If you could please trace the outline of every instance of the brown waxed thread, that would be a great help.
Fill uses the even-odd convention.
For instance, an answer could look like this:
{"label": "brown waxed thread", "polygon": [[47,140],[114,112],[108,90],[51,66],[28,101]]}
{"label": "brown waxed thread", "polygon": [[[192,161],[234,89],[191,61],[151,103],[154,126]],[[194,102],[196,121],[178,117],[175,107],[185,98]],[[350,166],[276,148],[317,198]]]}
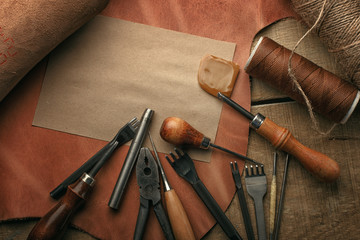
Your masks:
{"label": "brown waxed thread", "polygon": [[303,97],[312,121],[314,125],[316,131],[321,134],[326,134],[326,135],[332,131],[332,129],[338,124],[335,124],[326,132],[321,131],[319,127],[319,123],[316,117],[315,117],[311,103],[306,94],[297,80],[295,75],[292,71],[292,67],[291,62],[292,62],[292,58],[298,46],[301,42],[318,24],[321,21],[327,1],[328,0],[324,0],[323,4],[320,10],[318,17],[315,22],[310,28],[300,39],[295,45],[292,50],[288,61],[288,73],[291,79]]}
{"label": "brown waxed thread", "polygon": [[[306,59],[295,53],[294,52],[291,63],[292,72],[311,103],[313,110],[323,115],[336,122],[340,122],[348,112],[358,92],[357,88],[348,82],[343,80]],[[261,79],[300,103],[305,103],[303,97],[288,74],[288,60],[292,52],[268,38],[264,37],[255,52],[246,69],[247,73],[252,76]]]}
{"label": "brown waxed thread", "polygon": [[324,7],[322,16],[319,22],[314,26],[314,30],[320,38],[328,47],[328,51],[333,53],[337,62],[346,75],[344,79],[353,82],[358,87],[360,87],[360,1],[352,0],[327,0],[325,3],[324,0],[291,0],[294,9],[302,18],[309,27],[314,25],[315,22],[323,5]]}

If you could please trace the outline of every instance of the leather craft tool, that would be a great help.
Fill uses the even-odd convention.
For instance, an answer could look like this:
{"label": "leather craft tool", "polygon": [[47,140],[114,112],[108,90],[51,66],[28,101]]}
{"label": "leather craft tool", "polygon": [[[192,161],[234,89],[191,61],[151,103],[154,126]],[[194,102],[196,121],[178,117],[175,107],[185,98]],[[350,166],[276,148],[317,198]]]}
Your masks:
{"label": "leather craft tool", "polygon": [[0,35],[0,102],[10,91],[38,62],[49,54],[58,45],[105,8],[109,0],[93,0],[87,1],[77,0],[71,1],[71,4],[62,1],[55,4],[49,4],[48,0],[28,1],[21,0],[16,2],[8,1],[0,1],[1,14]]}
{"label": "leather craft tool", "polygon": [[132,139],[136,134],[139,123],[137,119],[133,118],[132,120],[119,130],[115,137],[80,167],[75,171],[59,185],[55,189],[50,192],[50,196],[55,199],[59,198],[66,192],[67,186],[73,183],[80,178],[84,172],[87,172],[103,157],[104,153],[108,151],[115,142],[118,142],[118,147],[124,144]]}
{"label": "leather craft tool", "polygon": [[178,157],[176,157],[173,153],[169,153],[174,161],[171,161],[167,155],[166,158],[170,164],[177,173],[180,176],[190,183],[195,191],[204,203],[210,212],[224,231],[227,236],[231,239],[242,239],[241,237],[215,200],[209,192],[206,187],[198,176],[192,159],[190,157],[186,152],[181,152],[175,148],[175,152],[177,153]]}
{"label": "leather craft tool", "polygon": [[277,154],[275,151],[274,155],[273,164],[273,170],[271,186],[270,199],[270,207],[269,222],[270,236],[270,240],[273,239],[274,227],[275,218],[276,206],[276,194],[277,190],[276,179],[276,172],[277,158]]}
{"label": "leather craft tool", "polygon": [[247,157],[212,143],[210,138],[206,137],[205,135],[194,128],[188,123],[184,120],[180,118],[174,117],[167,117],[163,122],[160,130],[160,134],[163,139],[168,142],[178,146],[181,145],[186,145],[202,149],[208,149],[210,146],[231,154],[243,160],[246,160],[256,164],[258,163],[251,159]]}
{"label": "leather craft tool", "polygon": [[146,109],[143,114],[140,123],[137,133],[129,148],[129,150],[125,159],[117,181],[109,201],[108,206],[114,209],[118,209],[122,196],[125,190],[126,185],[129,178],[134,165],[135,165],[136,159],[141,147],[144,140],[150,124],[154,111],[150,109]]}
{"label": "leather craft tool", "polygon": [[195,240],[195,236],[187,215],[185,210],[177,194],[170,184],[166,176],[158,155],[155,145],[149,131],[149,138],[152,145],[153,151],[159,167],[163,182],[164,188],[165,193],[164,194],[166,206],[171,225],[176,239],[179,240]]}
{"label": "leather craft tool", "polygon": [[255,166],[256,170],[256,174],[252,165],[250,167],[251,171],[251,175],[248,170],[248,166],[245,167],[246,173],[245,179],[246,187],[248,194],[253,198],[255,206],[255,210],[257,226],[258,238],[260,240],[266,240],[266,229],[264,211],[263,203],[263,199],[267,191],[267,182],[266,177],[263,166],[261,164],[262,172],[260,173],[258,164]]}
{"label": "leather craft tool", "polygon": [[125,137],[127,139],[129,128],[134,129],[133,132],[137,127],[137,120],[133,119],[122,128],[120,130],[114,139],[110,143],[97,153],[94,155],[97,161],[93,167],[87,172],[89,173],[84,172],[77,182],[69,186],[63,199],[56,205],[44,216],[40,220],[34,227],[27,238],[29,240],[49,240],[60,239],[62,238],[71,219],[78,209],[89,197],[95,182],[94,178],[105,162],[109,159],[113,152],[119,145],[120,141],[122,144]]}
{"label": "leather craft tool", "polygon": [[141,148],[137,159],[136,170],[137,181],[140,188],[140,206],[134,234],[134,240],[142,240],[147,220],[149,215],[150,209],[150,205],[152,205],[156,216],[164,233],[167,240],[175,239],[168,219],[164,210],[161,203],[161,198],[159,177],[158,168],[156,163],[149,149],[147,148]]}
{"label": "leather craft tool", "polygon": [[275,227],[274,235],[273,240],[277,240],[278,238],[280,226],[281,214],[282,214],[283,202],[285,193],[285,189],[287,178],[288,167],[289,161],[289,156],[287,153],[286,157],[284,169],[282,184],[281,189],[280,198],[277,213]]}
{"label": "leather craft tool", "polygon": [[240,175],[238,167],[236,160],[234,163],[230,162],[230,166],[237,191],[237,194],[239,199],[242,215],[243,218],[246,231],[248,240],[255,240],[255,238],[251,222],[251,220],[246,201]]}
{"label": "leather craft tool", "polygon": [[239,105],[219,92],[217,97],[240,113],[251,121],[250,125],[255,131],[266,139],[270,141],[275,148],[285,151],[297,158],[308,171],[321,180],[325,182],[333,182],[340,176],[340,170],[338,164],[334,160],[323,154],[309,148],[303,145],[297,140],[293,136],[288,129],[278,126],[268,118],[266,118],[258,112],[255,116]]}

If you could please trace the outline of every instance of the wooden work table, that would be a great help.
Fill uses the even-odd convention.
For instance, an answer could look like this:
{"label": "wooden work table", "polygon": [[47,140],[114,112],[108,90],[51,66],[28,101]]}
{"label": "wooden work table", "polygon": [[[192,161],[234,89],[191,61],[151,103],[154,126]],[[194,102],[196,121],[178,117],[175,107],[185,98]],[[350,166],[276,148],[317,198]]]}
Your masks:
{"label": "wooden work table", "polygon": [[[289,168],[280,229],[279,239],[359,239],[360,233],[359,223],[360,219],[360,163],[359,159],[360,153],[360,108],[356,109],[346,124],[337,126],[328,134],[322,135],[315,130],[305,107],[285,98],[285,96],[265,85],[260,80],[252,79],[252,113],[261,113],[273,120],[277,124],[290,130],[297,139],[305,145],[323,153],[334,159],[339,163],[341,170],[341,177],[334,184],[323,184],[309,174],[294,158],[290,158]],[[264,199],[265,217],[267,225],[267,232],[269,232],[269,204],[273,154],[275,149],[264,139],[251,130],[249,136],[248,157],[264,163],[268,182],[268,193]],[[301,25],[293,20],[279,22],[263,31],[258,35],[266,35],[285,45],[292,46],[301,36],[305,30]],[[305,56],[321,66],[340,75],[336,68],[336,64],[331,59],[324,48],[313,35],[302,42],[297,52]],[[0,239],[25,239],[36,221],[14,221],[0,224]],[[240,209],[239,201],[236,194],[226,212],[226,214],[245,240],[246,236]],[[277,174],[277,182],[278,188],[277,195],[279,199],[282,178],[283,174],[285,154],[279,151]],[[67,231],[64,239],[75,239],[84,240],[93,238],[87,234],[72,228]],[[217,224],[207,235],[203,239],[226,239],[226,236]],[[252,199],[245,192],[253,226],[255,226],[255,212]],[[323,131],[329,130],[333,123],[319,116],[318,119]]]}
{"label": "wooden work table", "polygon": [[[337,161],[341,170],[340,178],[334,184],[327,184],[320,182],[309,174],[296,159],[290,157],[288,173],[280,230],[279,239],[359,239],[360,201],[360,164],[359,160],[360,152],[360,107],[356,109],[346,124],[337,126],[328,134],[322,135],[315,130],[306,107],[290,100],[280,93],[256,79],[251,79],[252,107],[251,112],[255,114],[259,112],[281,126],[289,129],[296,138],[305,145],[329,156]],[[248,152],[248,157],[255,159],[264,163],[268,184],[268,192],[264,199],[265,217],[267,224],[267,234],[269,230],[269,211],[270,189],[273,155],[275,150],[271,144],[251,130],[249,135]],[[286,20],[277,23],[262,31],[258,36],[267,36],[277,41],[290,49],[307,30],[293,20]],[[314,35],[309,35],[300,45],[297,52],[323,67],[341,76],[333,59]],[[227,215],[238,228],[242,236],[246,236],[241,215],[239,202],[236,195],[227,211]],[[284,166],[285,153],[279,153],[277,172],[277,199],[279,199]],[[207,234],[206,239],[224,239],[224,235],[218,225]],[[334,123],[317,115],[322,131],[326,132],[332,127]],[[252,199],[247,195],[247,201],[250,211],[253,226],[255,226],[255,213]]]}

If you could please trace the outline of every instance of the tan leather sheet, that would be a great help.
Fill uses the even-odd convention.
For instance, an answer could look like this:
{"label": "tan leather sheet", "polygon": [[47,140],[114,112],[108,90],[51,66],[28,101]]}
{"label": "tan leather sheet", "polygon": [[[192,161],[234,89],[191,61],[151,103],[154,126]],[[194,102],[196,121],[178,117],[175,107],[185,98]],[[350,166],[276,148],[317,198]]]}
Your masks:
{"label": "tan leather sheet", "polygon": [[[46,213],[56,202],[50,198],[49,193],[53,188],[106,143],[101,141],[31,126],[46,67],[46,59],[34,68],[0,104],[0,177],[1,205],[0,220],[34,217],[39,217]],[[136,22],[216,39],[237,43],[234,61],[243,67],[248,57],[252,40],[258,30],[276,20],[293,14],[287,1],[206,1],[139,1],[110,1],[110,2],[102,14]],[[139,204],[138,188],[133,171],[119,211],[112,211],[106,206],[126,154],[128,147],[124,146],[117,151],[113,157],[98,174],[95,188],[90,199],[73,220],[73,224],[99,238],[106,239],[130,239],[133,235]],[[199,176],[224,211],[234,195],[235,189],[228,162],[237,160],[226,154],[214,151],[211,163],[195,162]],[[160,155],[170,182],[176,190],[188,214],[197,238],[201,237],[214,225],[215,221],[189,184],[179,177],[165,161],[164,156]],[[228,107],[224,105],[215,143],[245,154],[247,146],[248,130],[248,122]],[[241,70],[233,92],[232,98],[247,108],[250,107],[250,90],[248,76]],[[145,235],[147,239],[159,239],[164,238],[157,220],[152,211]]]}
{"label": "tan leather sheet", "polygon": [[[205,54],[212,54],[227,59],[233,59],[235,44],[136,23],[105,16],[97,16],[58,47],[50,56],[34,118],[33,125],[106,141],[110,141],[123,123],[127,122],[130,116],[141,116],[145,108],[153,109],[155,114],[151,121],[150,130],[159,152],[166,153],[173,150],[173,145],[167,143],[160,138],[159,131],[163,120],[170,116],[176,116],[184,119],[211,139],[215,139],[222,107],[222,102],[211,96],[201,89],[197,80],[197,76],[200,60]],[[195,159],[210,162],[211,151],[198,150],[189,152]],[[144,146],[151,147],[150,141],[145,141]]]}
{"label": "tan leather sheet", "polygon": [[0,101],[4,98],[17,83],[42,59],[62,41],[105,8],[108,0],[67,0],[55,3],[45,0],[32,1],[22,0],[13,1],[11,0],[4,0],[0,2]]}

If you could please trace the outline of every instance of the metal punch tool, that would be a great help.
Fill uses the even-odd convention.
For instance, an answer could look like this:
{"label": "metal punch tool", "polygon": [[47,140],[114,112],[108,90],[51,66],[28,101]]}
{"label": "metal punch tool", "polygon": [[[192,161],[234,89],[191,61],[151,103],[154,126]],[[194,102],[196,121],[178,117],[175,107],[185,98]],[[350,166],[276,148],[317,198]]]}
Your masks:
{"label": "metal punch tool", "polygon": [[172,162],[168,156],[165,156],[169,163],[177,173],[180,176],[190,183],[195,191],[204,203],[212,215],[214,217],[229,239],[236,240],[242,239],[237,231],[215,200],[201,180],[198,176],[192,159],[190,157],[186,152],[182,152],[175,148],[175,151],[178,156],[177,158],[172,152],[170,154],[173,160]]}
{"label": "metal punch tool", "polygon": [[249,213],[245,196],[241,180],[241,176],[238,167],[236,160],[234,163],[230,161],[230,166],[237,191],[236,192],[238,196],[240,204],[242,215],[244,222],[248,240],[255,240],[253,229],[251,222],[250,214]]}
{"label": "metal punch tool", "polygon": [[262,172],[260,173],[258,164],[255,166],[256,170],[256,174],[252,165],[250,166],[251,172],[251,176],[247,166],[245,167],[246,173],[245,179],[246,187],[248,194],[254,199],[256,217],[258,237],[259,240],[266,240],[266,229],[264,211],[263,203],[263,199],[267,191],[267,182],[265,173],[263,165],[261,165]]}

